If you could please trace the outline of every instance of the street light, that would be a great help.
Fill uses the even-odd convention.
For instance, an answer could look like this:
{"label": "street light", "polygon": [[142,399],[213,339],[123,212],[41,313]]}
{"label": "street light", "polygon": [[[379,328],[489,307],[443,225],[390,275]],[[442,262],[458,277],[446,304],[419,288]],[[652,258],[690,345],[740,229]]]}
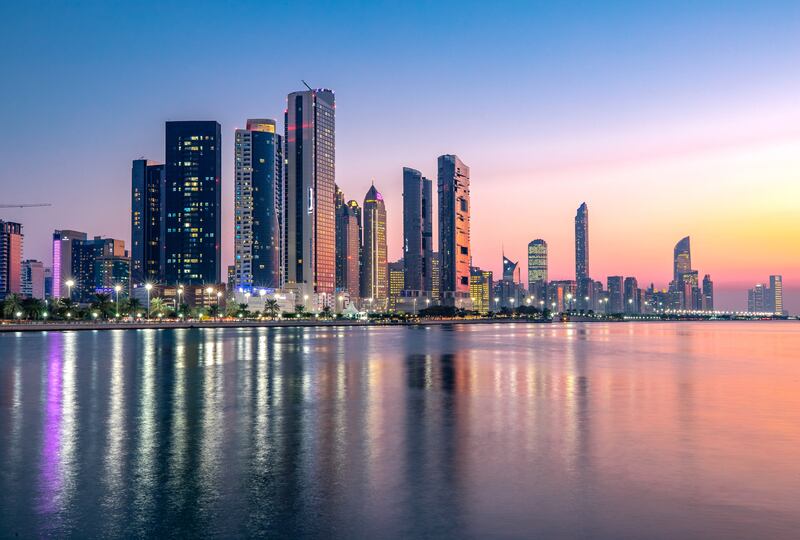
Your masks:
{"label": "street light", "polygon": [[147,317],[149,320],[150,306],[150,291],[152,290],[153,286],[150,282],[145,284],[145,288],[147,295],[147,310],[146,308],[147,313]]}
{"label": "street light", "polygon": [[177,291],[177,301],[176,310],[180,309],[181,303],[181,296],[184,292],[184,290],[183,286],[179,285]]}
{"label": "street light", "polygon": [[114,286],[115,296],[115,306],[116,314],[118,317],[119,313],[119,304],[118,302],[119,298],[119,293],[122,289],[121,285],[118,284]]}
{"label": "street light", "polygon": [[68,279],[65,283],[68,289],[68,298],[71,302],[72,298],[71,294],[72,288],[75,284],[75,283],[72,279]]}

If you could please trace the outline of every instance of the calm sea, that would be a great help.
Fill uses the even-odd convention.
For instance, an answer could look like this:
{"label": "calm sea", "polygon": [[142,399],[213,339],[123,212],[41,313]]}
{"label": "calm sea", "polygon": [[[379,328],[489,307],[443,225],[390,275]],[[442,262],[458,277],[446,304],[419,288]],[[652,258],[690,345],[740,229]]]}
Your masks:
{"label": "calm sea", "polygon": [[439,327],[159,330],[0,334],[0,537],[122,537],[417,538],[800,538],[800,322],[705,322],[699,323],[535,324],[459,325]]}

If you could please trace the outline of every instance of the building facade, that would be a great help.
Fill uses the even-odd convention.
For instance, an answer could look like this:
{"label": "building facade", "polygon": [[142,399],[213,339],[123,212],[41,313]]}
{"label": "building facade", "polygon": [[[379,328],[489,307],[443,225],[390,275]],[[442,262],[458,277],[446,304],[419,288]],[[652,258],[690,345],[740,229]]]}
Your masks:
{"label": "building facade", "polygon": [[543,285],[548,282],[547,243],[541,239],[535,239],[528,244],[528,293],[539,298],[544,289]]}
{"label": "building facade", "polygon": [[335,98],[332,90],[320,89],[289,93],[285,118],[286,142],[285,241],[286,284],[301,291],[303,295],[319,294],[322,303],[332,306],[335,283]]}
{"label": "building facade", "polygon": [[283,250],[282,243],[283,189],[284,157],[283,138],[277,131],[275,119],[247,119],[246,129],[238,129],[235,133],[234,158],[235,176],[234,201],[234,286],[249,291],[255,288],[279,289],[282,285]]}
{"label": "building facade", "polygon": [[433,250],[432,243],[432,208],[433,204],[432,193],[432,182],[415,169],[403,167],[403,255],[405,263],[405,286],[407,290],[416,291],[431,291],[432,259]]}
{"label": "building facade", "polygon": [[714,291],[713,282],[710,275],[706,274],[703,279],[702,283],[702,287],[703,303],[702,309],[706,311],[714,311]]}
{"label": "building facade", "polygon": [[163,219],[163,239],[162,278],[165,283],[198,284],[219,282],[221,273],[221,126],[216,121],[175,121],[166,123],[166,138],[165,189]]}
{"label": "building facade", "polygon": [[132,162],[131,183],[131,281],[136,284],[157,283],[161,281],[163,246],[162,239],[163,215],[163,198],[165,194],[165,166],[145,159],[139,159]]}
{"label": "building facade", "polygon": [[70,291],[70,287],[66,283],[76,281],[73,272],[73,243],[87,240],[87,233],[70,230],[56,230],[53,235],[52,252],[52,276],[53,298],[68,298]]}
{"label": "building facade", "polygon": [[606,312],[612,314],[618,314],[624,312],[624,278],[621,276],[609,276],[607,279],[607,303]]}
{"label": "building facade", "polygon": [[0,220],[0,300],[11,294],[22,294],[23,246],[23,236],[22,225],[18,223]]}
{"label": "building facade", "polygon": [[470,170],[456,155],[443,155],[438,158],[438,194],[440,287],[441,302],[446,305],[463,307],[463,301],[469,299],[471,253],[470,248]]}
{"label": "building facade", "polygon": [[365,197],[363,207],[363,223],[364,231],[362,291],[362,298],[370,298],[374,310],[384,304],[388,297],[388,281],[386,229],[386,210],[382,196],[372,184]]}
{"label": "building facade", "polygon": [[21,291],[22,295],[28,298],[44,299],[46,297],[45,292],[45,269],[42,261],[30,260],[26,260],[22,262],[21,285]]}

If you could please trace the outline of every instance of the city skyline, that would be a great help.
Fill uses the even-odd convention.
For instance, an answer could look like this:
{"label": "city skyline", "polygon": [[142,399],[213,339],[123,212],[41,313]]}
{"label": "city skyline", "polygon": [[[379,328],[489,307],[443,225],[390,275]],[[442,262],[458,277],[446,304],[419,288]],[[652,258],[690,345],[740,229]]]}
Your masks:
{"label": "city skyline", "polygon": [[[230,93],[233,83],[212,82],[209,89],[194,88],[178,99],[167,95],[180,76],[168,75],[155,98],[119,87],[124,80],[107,74],[108,58],[90,55],[76,82],[66,82],[58,100],[41,113],[21,91],[38,96],[25,65],[10,64],[7,72],[21,83],[6,102],[15,103],[8,137],[26,137],[50,115],[49,128],[66,140],[59,149],[32,161],[27,151],[13,152],[0,165],[6,193],[3,202],[54,202],[54,209],[4,210],[0,218],[25,226],[25,258],[50,262],[49,240],[54,229],[73,229],[125,240],[128,247],[130,162],[140,156],[163,161],[163,121],[214,118],[222,124],[222,268],[233,262],[233,134],[248,118],[281,117],[287,92],[297,88],[302,77],[337,90],[337,181],[346,193],[362,193],[373,176],[386,199],[389,261],[400,257],[402,246],[402,166],[413,167],[429,178],[436,172],[436,156],[453,151],[472,168],[473,265],[498,272],[501,246],[512,260],[524,260],[531,237],[548,241],[550,279],[568,279],[573,263],[571,214],[582,199],[592,208],[591,253],[593,279],[604,281],[608,275],[636,275],[641,286],[665,288],[670,280],[670,251],[676,239],[691,234],[696,267],[713,275],[719,307],[744,307],[747,288],[773,274],[784,276],[786,308],[796,313],[800,260],[790,247],[798,244],[800,233],[794,219],[794,177],[800,140],[796,128],[800,110],[790,97],[800,85],[796,78],[775,79],[774,73],[789,73],[769,51],[779,45],[789,58],[799,46],[780,22],[770,25],[770,48],[756,46],[746,60],[737,56],[737,65],[760,77],[747,77],[756,83],[729,85],[741,72],[724,62],[708,70],[710,58],[692,58],[660,49],[667,34],[655,32],[655,45],[641,53],[644,61],[657,61],[663,72],[648,81],[641,65],[621,72],[629,87],[648,90],[677,74],[700,74],[694,81],[714,98],[704,98],[691,86],[670,85],[650,99],[639,93],[631,106],[622,83],[597,78],[596,67],[616,64],[613,45],[600,46],[594,64],[578,54],[565,72],[555,72],[509,123],[490,114],[499,92],[513,85],[497,70],[489,82],[474,85],[436,119],[443,124],[434,137],[425,130],[434,102],[449,94],[444,75],[436,74],[424,59],[400,51],[394,34],[373,52],[355,53],[337,44],[340,60],[277,68],[258,93],[251,84]],[[720,17],[698,6],[693,25],[662,13],[693,44],[702,39],[701,23],[714,24],[723,47],[733,44],[728,32],[740,40],[762,36],[766,22],[790,6],[765,6],[759,15],[734,9]],[[424,87],[431,103],[420,103],[414,91],[392,88],[393,113],[362,89],[377,89],[389,72],[373,69],[380,54],[399,61],[393,66],[403,74],[418,66],[431,83]],[[538,38],[545,44],[564,45],[570,35],[569,11],[541,8],[545,13],[522,10],[516,15],[524,20],[540,15],[557,29]],[[587,112],[588,94],[573,88],[574,112],[554,95],[580,76],[600,83],[600,112]],[[529,134],[512,128],[515,143],[504,149],[493,142],[510,127],[529,124],[543,106],[552,108]],[[95,134],[111,112],[127,126],[123,133],[100,140]],[[608,33],[638,21],[651,30],[654,24],[635,11],[628,20],[612,9]],[[521,70],[521,82],[542,81],[534,75],[550,63],[538,53]],[[509,44],[509,36],[467,65],[465,75],[474,82],[491,52]],[[85,85],[99,80],[110,93],[88,101],[81,98]],[[32,65],[58,58],[63,52],[31,48]],[[122,26],[119,30],[123,46],[140,41],[140,33]],[[97,28],[69,47],[89,47],[99,39]],[[495,32],[510,20],[493,11],[487,31]],[[234,31],[230,13],[218,19],[223,37]],[[177,51],[181,31],[162,44],[168,53]],[[477,116],[483,121],[480,137],[464,127]],[[225,79],[222,50],[209,61]],[[350,71],[341,65],[355,54],[366,62]],[[134,66],[155,57],[146,49],[134,55]],[[154,26],[161,27],[178,14],[166,11]],[[435,13],[421,18],[421,31],[435,23]],[[26,43],[28,38],[13,29],[6,38]],[[433,48],[447,47],[451,37],[436,37]],[[20,29],[33,22],[33,14],[22,14]],[[739,257],[743,244],[755,249],[748,258]],[[166,65],[155,62],[152,71],[165,75]],[[418,131],[412,142],[398,135]],[[64,17],[80,25],[72,11]],[[353,15],[351,7],[335,17]],[[771,189],[751,190],[756,183]],[[4,147],[18,148],[11,138]],[[322,33],[321,21],[310,21]]]}

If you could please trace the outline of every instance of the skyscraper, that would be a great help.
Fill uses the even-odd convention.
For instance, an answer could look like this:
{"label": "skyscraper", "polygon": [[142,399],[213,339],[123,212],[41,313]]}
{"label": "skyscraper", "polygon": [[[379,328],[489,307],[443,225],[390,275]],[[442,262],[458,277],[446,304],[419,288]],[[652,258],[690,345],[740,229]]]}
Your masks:
{"label": "skyscraper", "polygon": [[470,268],[471,255],[470,248],[470,170],[456,155],[443,155],[438,158],[439,236],[440,278],[440,296],[444,305],[459,305],[463,299],[469,300]]}
{"label": "skyscraper", "polygon": [[344,250],[345,233],[345,220],[347,213],[347,206],[345,200],[344,194],[337,184],[335,187],[334,203],[335,223],[335,287],[337,291],[344,290],[344,280],[343,276],[346,257]]}
{"label": "skyscraper", "polygon": [[589,277],[589,223],[588,208],[585,202],[580,205],[577,211],[575,218],[575,256],[576,282],[579,283],[583,279]]}
{"label": "skyscraper", "polygon": [[87,239],[87,233],[70,230],[56,230],[53,235],[52,254],[52,266],[53,298],[67,298],[71,289],[66,285],[69,280],[75,281],[75,277],[72,270],[73,250],[73,243],[76,241],[83,241]]}
{"label": "skyscraper", "polygon": [[28,298],[45,299],[45,270],[42,262],[34,260],[26,260],[22,263],[21,286],[21,291],[22,295]]}
{"label": "skyscraper", "polygon": [[690,237],[688,236],[680,240],[675,246],[674,251],[673,264],[674,268],[673,277],[674,282],[679,283],[683,281],[683,274],[688,273],[692,271],[691,262]]}
{"label": "skyscraper", "polygon": [[[128,254],[125,249],[123,240],[104,238],[97,236],[89,240],[72,240],[72,251],[71,272],[74,280],[73,293],[73,299],[84,302],[90,301],[93,295],[99,292],[109,293],[114,284],[121,284],[126,289],[128,288],[129,272],[129,265]],[[117,273],[119,281],[107,287],[103,287],[101,275],[108,267],[113,268],[115,260],[118,268],[124,267],[126,269]]]}
{"label": "skyscraper", "polygon": [[161,281],[163,246],[162,242],[163,200],[165,193],[165,166],[148,160],[140,159],[132,161],[131,212],[131,280],[134,285],[140,285],[147,282],[156,283]]}
{"label": "skyscraper", "polygon": [[331,90],[320,89],[289,93],[286,114],[286,214],[286,283],[299,289],[305,294],[319,294],[326,295],[324,302],[332,303],[335,284],[335,97]]}
{"label": "skyscraper", "polygon": [[639,299],[640,295],[638,285],[638,280],[634,277],[626,277],[624,280],[623,312],[630,314],[640,313]]}
{"label": "skyscraper", "polygon": [[702,283],[702,287],[703,303],[702,309],[706,311],[714,311],[714,301],[713,282],[710,275],[706,274],[703,279]]}
{"label": "skyscraper", "polygon": [[235,252],[234,265],[234,286],[249,291],[254,287],[277,289],[281,287],[283,251],[282,246],[283,176],[284,167],[283,150],[283,137],[277,133],[275,119],[248,119],[245,129],[236,129],[234,154],[235,166],[234,216],[235,220],[234,243]]}
{"label": "skyscraper", "polygon": [[337,241],[336,247],[337,273],[337,289],[348,292],[352,300],[360,295],[361,271],[361,255],[362,251],[361,236],[361,209],[356,201],[351,201],[337,205],[336,227]]}
{"label": "skyscraper", "polygon": [[773,313],[780,315],[782,315],[784,311],[782,289],[782,275],[770,275],[770,288],[769,292],[770,298],[770,305]]}
{"label": "skyscraper", "polygon": [[502,279],[507,281],[514,282],[514,275],[518,266],[518,262],[514,262],[512,261],[504,255],[502,257],[502,268],[503,270]]}
{"label": "skyscraper", "polygon": [[528,244],[528,285],[529,293],[535,294],[535,288],[547,282],[548,278],[547,251],[547,243],[541,239],[535,239]]}
{"label": "skyscraper", "polygon": [[164,246],[162,279],[166,283],[196,284],[220,283],[221,264],[221,125],[214,121],[175,121],[166,123],[166,148],[164,214],[162,241]]}
{"label": "skyscraper", "polygon": [[766,292],[763,284],[756,284],[756,286],[748,291],[748,311],[753,312],[762,312],[766,311]]}
{"label": "skyscraper", "polygon": [[11,294],[22,294],[22,273],[23,239],[22,224],[0,220],[0,300]]}
{"label": "skyscraper", "polygon": [[622,313],[624,309],[624,293],[623,276],[609,276],[607,279],[607,286],[608,304],[606,308],[606,312],[615,314]]}
{"label": "skyscraper", "polygon": [[404,282],[406,289],[413,291],[431,291],[432,256],[433,252],[432,245],[432,182],[415,169],[403,167],[403,227]]}
{"label": "skyscraper", "polygon": [[383,198],[373,184],[365,196],[363,208],[363,228],[364,234],[363,261],[362,298],[372,298],[372,308],[380,308],[388,297],[388,280],[386,230],[386,213]]}

